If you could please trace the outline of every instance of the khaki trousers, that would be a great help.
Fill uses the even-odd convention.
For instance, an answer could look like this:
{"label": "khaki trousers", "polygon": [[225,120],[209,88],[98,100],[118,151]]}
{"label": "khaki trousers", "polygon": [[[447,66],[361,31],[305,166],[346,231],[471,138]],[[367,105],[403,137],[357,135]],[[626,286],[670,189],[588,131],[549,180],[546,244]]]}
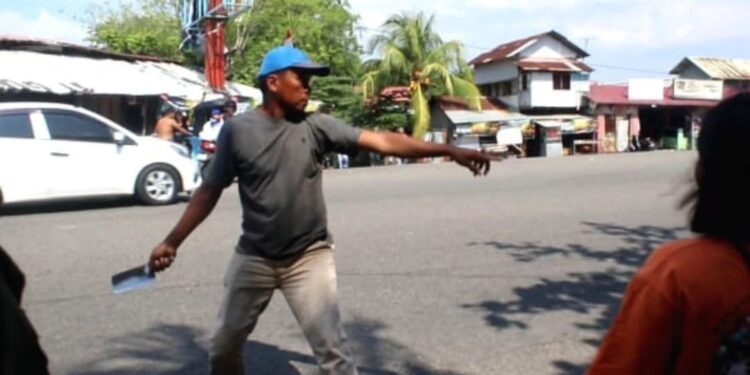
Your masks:
{"label": "khaki trousers", "polygon": [[356,375],[357,371],[346,343],[338,307],[335,263],[332,249],[327,246],[307,251],[298,257],[287,260],[270,260],[257,256],[235,253],[227,269],[224,281],[225,291],[219,317],[219,326],[211,342],[210,359],[212,375],[244,375],[242,350],[249,334],[253,331],[258,318],[268,305],[275,290],[280,289],[284,296],[314,353],[321,375]]}

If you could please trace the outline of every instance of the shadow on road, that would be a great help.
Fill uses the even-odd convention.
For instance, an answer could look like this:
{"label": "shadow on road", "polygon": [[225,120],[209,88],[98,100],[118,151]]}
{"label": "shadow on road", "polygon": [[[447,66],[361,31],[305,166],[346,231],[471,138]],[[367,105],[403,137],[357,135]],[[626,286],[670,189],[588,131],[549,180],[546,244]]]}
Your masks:
{"label": "shadow on road", "polygon": [[[37,202],[8,204],[0,206],[0,216],[13,216],[37,214],[83,211],[92,210],[117,208],[137,206],[143,206],[140,202],[132,197],[107,197],[105,198],[94,198],[63,200],[58,200]],[[177,203],[181,203],[189,201],[189,196],[182,195],[178,198]]]}
{"label": "shadow on road", "polygon": [[[101,358],[89,360],[68,374],[73,375],[128,375],[137,373],[159,375],[203,375],[208,373],[208,356],[207,352],[208,336],[201,330],[185,325],[159,324],[148,330],[127,335],[109,341],[107,353]],[[388,327],[376,321],[359,318],[347,325],[347,332],[356,355],[359,370],[361,375],[398,375],[402,374],[425,375],[459,375],[461,374],[436,370],[419,360],[417,354],[406,346],[379,336]],[[315,368],[316,362],[312,355],[285,350],[276,346],[254,341],[247,341],[244,350],[246,372],[255,375],[298,375],[302,374],[293,363],[305,364],[307,368]]]}
{"label": "shadow on road", "polygon": [[[687,234],[684,228],[664,228],[652,226],[629,227],[611,224],[583,222],[584,233],[614,237],[622,244],[616,249],[598,249],[582,244],[568,244],[563,246],[547,245],[531,242],[516,244],[498,242],[474,243],[470,245],[486,245],[508,253],[515,261],[526,263],[535,262],[551,256],[600,262],[607,267],[599,271],[570,273],[563,279],[540,278],[533,286],[514,288],[515,299],[507,300],[488,300],[462,307],[484,312],[487,324],[498,329],[516,328],[527,329],[530,316],[551,312],[566,311],[587,315],[586,321],[575,324],[577,328],[595,333],[597,337],[601,337],[618,311],[622,295],[630,279],[655,247]],[[588,364],[577,364],[561,360],[552,362],[559,374],[584,374]],[[585,343],[598,347],[601,339],[586,339]]]}

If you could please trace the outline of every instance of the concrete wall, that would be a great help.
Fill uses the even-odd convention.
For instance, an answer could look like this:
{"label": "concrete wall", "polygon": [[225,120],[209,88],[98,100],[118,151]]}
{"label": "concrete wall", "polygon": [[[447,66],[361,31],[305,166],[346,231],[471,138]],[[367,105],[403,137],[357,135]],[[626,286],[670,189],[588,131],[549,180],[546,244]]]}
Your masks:
{"label": "concrete wall", "polygon": [[511,109],[517,110],[519,107],[520,93],[516,95],[506,96],[501,96],[499,99]]}
{"label": "concrete wall", "polygon": [[430,107],[430,131],[446,131],[451,129],[453,125],[452,123],[440,106],[433,102]]}
{"label": "concrete wall", "polygon": [[519,97],[519,104],[521,108],[537,107],[544,108],[577,108],[580,104],[581,93],[589,91],[589,85],[588,76],[574,73],[571,73],[571,86],[570,90],[555,90],[553,84],[553,73],[547,72],[532,72],[531,77],[530,88],[529,92],[522,92]]}
{"label": "concrete wall", "polygon": [[475,67],[474,72],[474,77],[477,85],[496,82],[500,82],[516,78],[519,75],[517,67],[514,61],[506,60],[507,61],[494,62],[490,64],[482,65]]}
{"label": "concrete wall", "polygon": [[575,59],[577,57],[575,52],[564,45],[552,37],[545,36],[531,46],[520,53],[519,56],[523,58],[548,59],[565,58]]}

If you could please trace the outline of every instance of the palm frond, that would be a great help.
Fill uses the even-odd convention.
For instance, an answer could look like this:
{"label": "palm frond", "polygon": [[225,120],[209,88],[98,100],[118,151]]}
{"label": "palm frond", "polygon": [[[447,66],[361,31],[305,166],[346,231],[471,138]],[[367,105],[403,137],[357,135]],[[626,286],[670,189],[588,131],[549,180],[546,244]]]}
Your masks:
{"label": "palm frond", "polygon": [[363,98],[365,101],[372,97],[376,95],[377,83],[377,79],[378,71],[372,71],[365,74],[361,80],[360,85],[362,86]]}
{"label": "palm frond", "polygon": [[368,43],[367,52],[372,55],[380,52],[383,45],[390,43],[390,37],[385,34],[377,34],[370,39]]}
{"label": "palm frond", "polygon": [[452,41],[443,44],[431,50],[424,60],[426,64],[435,63],[443,64],[452,69],[457,69],[459,64],[462,62],[462,56],[463,48],[460,42]]}
{"label": "palm frond", "polygon": [[411,66],[409,62],[402,52],[402,51],[392,45],[389,44],[384,47],[381,68],[384,73],[390,75],[399,75],[407,73],[411,70]]}
{"label": "palm frond", "polygon": [[451,78],[454,89],[454,95],[462,97],[467,99],[470,108],[474,110],[481,110],[481,94],[478,88],[472,81],[468,81],[464,79],[458,77],[454,75]]}
{"label": "palm frond", "polygon": [[414,122],[412,136],[417,139],[422,139],[429,128],[430,118],[429,109],[427,99],[424,94],[421,87],[418,85],[416,89],[412,94],[412,106],[414,113]]}
{"label": "palm frond", "polygon": [[454,92],[452,75],[449,69],[444,65],[436,63],[432,63],[424,67],[423,74],[428,77],[439,77],[446,90],[448,95],[453,95]]}

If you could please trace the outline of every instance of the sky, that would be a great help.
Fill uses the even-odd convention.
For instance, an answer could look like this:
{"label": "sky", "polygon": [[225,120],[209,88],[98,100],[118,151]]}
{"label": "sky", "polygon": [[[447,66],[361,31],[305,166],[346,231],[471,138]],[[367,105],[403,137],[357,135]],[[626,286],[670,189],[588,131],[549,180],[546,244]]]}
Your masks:
{"label": "sky", "polygon": [[[590,53],[585,61],[595,69],[591,79],[603,82],[623,82],[630,78],[650,78],[663,77],[685,56],[699,56],[750,59],[750,0],[428,0],[349,0],[352,9],[360,18],[358,36],[364,45],[390,15],[403,12],[412,13],[421,11],[435,16],[435,28],[445,40],[458,40],[464,44],[466,58],[470,59],[505,42],[552,30],[556,30]],[[3,0],[4,4],[0,9],[0,35],[22,35],[85,44],[86,33],[85,14],[92,4],[92,0],[27,0],[19,1]],[[108,4],[107,0],[100,0],[96,4]]]}

